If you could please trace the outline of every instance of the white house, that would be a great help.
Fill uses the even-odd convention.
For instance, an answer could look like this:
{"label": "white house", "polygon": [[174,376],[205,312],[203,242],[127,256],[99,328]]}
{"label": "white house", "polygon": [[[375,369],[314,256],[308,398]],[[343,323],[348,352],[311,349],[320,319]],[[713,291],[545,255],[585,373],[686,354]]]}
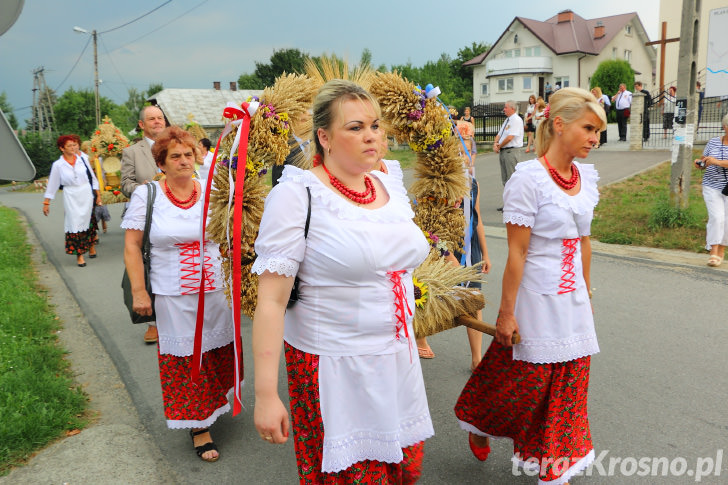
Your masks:
{"label": "white house", "polygon": [[636,72],[636,80],[641,80],[648,90],[654,86],[655,49],[644,44],[650,40],[636,12],[587,20],[567,9],[543,22],[516,16],[490,50],[464,63],[473,66],[473,96],[475,104],[499,103],[512,99],[525,102],[531,94],[544,96],[547,82],[553,87],[558,83],[562,87],[574,86],[588,89],[591,77],[600,62],[610,59],[626,59]]}

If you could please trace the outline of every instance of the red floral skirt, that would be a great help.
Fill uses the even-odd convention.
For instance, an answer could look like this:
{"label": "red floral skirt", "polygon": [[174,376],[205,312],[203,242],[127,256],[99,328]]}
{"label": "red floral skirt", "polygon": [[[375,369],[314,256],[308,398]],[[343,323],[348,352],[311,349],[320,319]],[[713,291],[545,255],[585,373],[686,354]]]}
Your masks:
{"label": "red floral skirt", "polygon": [[342,484],[413,484],[420,478],[424,449],[424,441],[403,449],[404,460],[399,463],[386,463],[373,460],[365,460],[354,464],[345,470],[334,473],[321,473],[324,436],[324,430],[320,407],[318,371],[319,356],[301,351],[285,343],[285,353],[287,365],[291,415],[298,471],[301,484],[323,484],[327,485]]}
{"label": "red floral skirt", "polygon": [[472,375],[462,392],[455,407],[455,413],[459,420],[492,437],[508,437],[514,441],[514,454],[519,461],[540,466],[539,478],[544,481],[551,481],[562,477],[568,470],[570,475],[579,471],[569,469],[593,450],[587,412],[587,402],[590,362],[589,356],[561,363],[547,364],[536,364],[512,359],[512,348],[505,347],[493,340],[481,363]]}
{"label": "red floral skirt", "polygon": [[[160,376],[165,416],[170,427],[188,428],[209,426],[221,412],[220,409],[228,404],[227,394],[234,385],[234,360],[233,343],[203,353],[199,384],[194,383],[191,378],[192,356],[179,357],[169,354],[158,354]],[[170,421],[180,421],[179,426],[170,423]]]}

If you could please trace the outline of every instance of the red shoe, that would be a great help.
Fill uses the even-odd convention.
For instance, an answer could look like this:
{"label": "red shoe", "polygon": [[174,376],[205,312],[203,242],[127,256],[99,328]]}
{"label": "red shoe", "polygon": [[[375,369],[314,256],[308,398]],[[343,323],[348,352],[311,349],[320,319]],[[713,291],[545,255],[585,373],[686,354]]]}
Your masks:
{"label": "red shoe", "polygon": [[489,444],[484,447],[479,447],[474,443],[473,438],[474,434],[469,432],[469,440],[468,438],[470,448],[474,456],[480,461],[486,461],[491,451]]}

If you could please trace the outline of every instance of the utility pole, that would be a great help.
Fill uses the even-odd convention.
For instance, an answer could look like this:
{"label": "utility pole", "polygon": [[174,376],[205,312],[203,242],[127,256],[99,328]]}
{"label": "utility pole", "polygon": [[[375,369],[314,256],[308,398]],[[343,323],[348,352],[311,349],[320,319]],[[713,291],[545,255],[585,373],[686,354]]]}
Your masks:
{"label": "utility pole", "polygon": [[78,26],[74,26],[73,29],[76,32],[90,34],[93,40],[94,54],[94,79],[95,91],[94,89],[95,97],[95,107],[96,125],[98,126],[101,120],[100,115],[99,81],[98,66],[97,41],[98,35],[97,30],[94,30],[90,32]]}
{"label": "utility pole", "polygon": [[698,37],[700,17],[699,6],[697,0],[682,0],[682,17],[679,52],[677,94],[675,124],[675,131],[672,150],[670,188],[670,201],[673,206],[679,208],[687,208],[689,201],[689,192],[692,168],[692,150],[697,112],[695,90],[697,77],[696,58],[698,50]]}
{"label": "utility pole", "polygon": [[44,134],[51,134],[54,130],[54,125],[53,102],[50,91],[44,79],[44,67],[39,67],[33,71],[34,76],[33,97],[32,120],[32,130]]}

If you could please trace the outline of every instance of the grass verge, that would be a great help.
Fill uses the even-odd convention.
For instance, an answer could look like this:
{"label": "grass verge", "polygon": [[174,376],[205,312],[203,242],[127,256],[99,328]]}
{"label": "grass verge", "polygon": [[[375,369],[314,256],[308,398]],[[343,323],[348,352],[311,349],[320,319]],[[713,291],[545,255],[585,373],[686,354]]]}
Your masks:
{"label": "grass verge", "polygon": [[66,433],[84,426],[86,421],[83,415],[87,401],[85,394],[72,380],[68,363],[64,359],[64,351],[58,347],[55,333],[60,327],[59,321],[50,308],[43,290],[39,288],[36,275],[30,261],[31,246],[26,241],[25,230],[14,211],[0,206],[0,292],[3,296],[0,306],[0,475],[7,474],[11,467],[21,463],[34,452]]}
{"label": "grass verge", "polygon": [[705,239],[705,224],[707,220],[707,210],[703,201],[701,184],[703,171],[692,170],[688,207],[683,210],[674,209],[669,202],[670,174],[670,163],[666,162],[653,169],[619,183],[600,189],[600,199],[595,211],[592,227],[592,237],[604,243],[641,246],[669,249],[678,249],[700,252],[704,251]]}

